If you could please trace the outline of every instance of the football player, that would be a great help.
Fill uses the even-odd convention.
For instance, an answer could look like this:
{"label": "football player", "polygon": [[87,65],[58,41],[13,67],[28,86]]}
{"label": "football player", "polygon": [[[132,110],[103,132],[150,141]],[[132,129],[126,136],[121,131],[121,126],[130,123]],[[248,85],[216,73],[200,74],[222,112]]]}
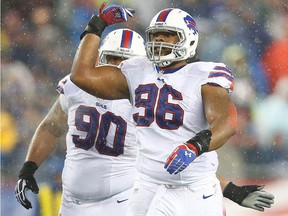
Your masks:
{"label": "football player", "polygon": [[[119,100],[104,100],[88,94],[73,83],[69,75],[60,81],[57,90],[61,94],[50,111],[38,127],[31,141],[24,165],[19,174],[19,178],[15,190],[16,199],[27,209],[33,208],[25,193],[28,189],[35,193],[39,191],[34,174],[41,164],[55,148],[57,138],[67,132],[66,137],[67,152],[62,175],[62,183],[63,189],[61,206],[59,215],[64,216],[79,215],[104,215],[115,216],[124,215],[135,178],[135,160],[138,150],[136,143],[136,133],[131,113],[132,106],[127,99]],[[118,65],[122,61],[133,56],[145,55],[144,40],[137,32],[127,29],[118,29],[108,34],[104,40],[99,52],[99,65],[105,64]]]}
{"label": "football player", "polygon": [[229,97],[234,85],[234,79],[231,71],[224,63],[206,62],[194,62],[190,63],[186,61],[195,55],[198,41],[198,28],[192,16],[182,10],[170,8],[160,11],[152,20],[146,31],[146,51],[147,57],[136,57],[123,62],[117,67],[107,66],[95,67],[94,63],[97,57],[95,50],[99,45],[101,35],[106,26],[127,21],[129,16],[133,16],[131,11],[123,6],[111,5],[105,9],[105,3],[100,7],[99,16],[93,15],[81,36],[81,42],[73,63],[71,79],[77,86],[98,97],[108,99],[129,99],[133,107],[133,117],[137,127],[137,138],[140,148],[137,159],[138,176],[134,186],[134,192],[131,198],[126,215],[130,216],[141,215],[169,215],[178,216],[191,215],[191,208],[194,215],[223,215],[222,194],[219,181],[216,176],[216,172],[218,164],[216,149],[220,148],[229,138],[235,134],[237,125],[237,116],[235,107]]}

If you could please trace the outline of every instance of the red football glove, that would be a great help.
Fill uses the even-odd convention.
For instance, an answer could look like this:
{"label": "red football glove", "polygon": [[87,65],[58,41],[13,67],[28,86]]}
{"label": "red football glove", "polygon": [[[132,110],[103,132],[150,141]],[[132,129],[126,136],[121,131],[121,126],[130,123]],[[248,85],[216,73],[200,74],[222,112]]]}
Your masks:
{"label": "red football glove", "polygon": [[125,22],[128,20],[128,16],[133,17],[133,13],[135,13],[135,10],[127,8],[126,8],[123,6],[113,5],[109,5],[105,10],[104,8],[106,4],[105,1],[101,6],[99,10],[99,14],[100,18],[104,20],[104,22],[108,25],[112,25],[112,24]]}

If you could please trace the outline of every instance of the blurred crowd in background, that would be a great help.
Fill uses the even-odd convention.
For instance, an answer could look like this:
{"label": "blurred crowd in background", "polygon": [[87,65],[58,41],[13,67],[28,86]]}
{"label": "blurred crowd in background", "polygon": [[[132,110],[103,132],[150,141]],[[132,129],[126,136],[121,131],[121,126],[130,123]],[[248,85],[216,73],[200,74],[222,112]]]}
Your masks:
{"label": "blurred crowd in background", "polygon": [[[224,161],[219,168],[225,176],[234,179],[265,179],[284,178],[288,176],[288,0],[259,0],[253,1],[245,0],[241,1],[233,0],[140,0],[106,0],[107,4],[122,4],[136,10],[135,17],[125,24],[110,26],[106,29],[103,36],[112,30],[122,27],[127,27],[136,31],[145,38],[145,30],[153,16],[162,9],[169,7],[177,7],[186,11],[192,15],[198,25],[200,37],[197,52],[202,61],[218,61],[226,63],[234,73],[235,81],[235,87],[231,97],[237,106],[239,130],[235,136],[228,142],[220,153],[220,160]],[[79,43],[79,37],[92,14],[96,12],[103,1],[95,0],[9,0],[1,1],[1,188],[14,188],[19,170],[24,162],[29,143],[36,128],[40,122],[47,113],[58,96],[56,89],[58,81],[70,72],[75,52]],[[37,172],[36,177],[38,181],[49,183],[54,190],[61,190],[61,172],[65,155],[65,137],[59,139],[59,144],[55,152],[45,162]],[[14,203],[14,197],[12,193],[11,198]]]}

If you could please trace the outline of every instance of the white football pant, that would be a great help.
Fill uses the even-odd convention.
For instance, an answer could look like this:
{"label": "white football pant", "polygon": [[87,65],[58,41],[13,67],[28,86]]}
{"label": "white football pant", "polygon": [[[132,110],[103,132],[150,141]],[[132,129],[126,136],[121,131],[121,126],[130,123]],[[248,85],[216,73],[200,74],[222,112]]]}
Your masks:
{"label": "white football pant", "polygon": [[62,201],[59,213],[59,216],[124,216],[127,208],[128,203],[128,199],[130,198],[132,192],[132,188],[128,190],[120,193],[102,201],[92,202],[83,201],[71,198],[63,193],[62,197]]}
{"label": "white football pant", "polygon": [[137,180],[134,186],[134,191],[129,203],[126,216],[224,216],[224,212],[222,199],[223,197],[219,181],[214,175],[213,177],[204,180],[205,184],[201,184],[201,182],[197,182],[197,185],[193,184],[184,186],[179,186],[159,185],[141,180]]}

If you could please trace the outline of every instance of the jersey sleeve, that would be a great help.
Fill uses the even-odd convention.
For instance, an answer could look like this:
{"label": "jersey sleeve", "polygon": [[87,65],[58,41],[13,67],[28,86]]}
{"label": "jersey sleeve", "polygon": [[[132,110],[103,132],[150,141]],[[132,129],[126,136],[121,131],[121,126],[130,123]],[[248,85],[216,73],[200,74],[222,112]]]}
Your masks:
{"label": "jersey sleeve", "polygon": [[63,94],[67,96],[67,97],[71,95],[74,95],[82,91],[81,90],[81,89],[72,82],[70,78],[70,75],[68,75],[61,80],[59,82],[56,88],[56,90],[57,90],[59,94]]}
{"label": "jersey sleeve", "polygon": [[67,114],[68,114],[68,100],[64,93],[65,84],[66,84],[69,78],[68,74],[67,76],[61,79],[58,83],[57,88],[56,86],[56,91],[60,94],[59,99],[60,104],[63,111]]}
{"label": "jersey sleeve", "polygon": [[59,94],[64,94],[64,89],[65,85],[69,79],[69,75],[68,75],[59,81],[57,86],[56,89]]}
{"label": "jersey sleeve", "polygon": [[63,111],[68,115],[68,99],[64,94],[60,94],[59,99],[60,104]]}
{"label": "jersey sleeve", "polygon": [[216,64],[209,68],[208,78],[205,80],[204,80],[202,84],[204,84],[208,83],[214,85],[220,86],[228,90],[229,94],[230,93],[233,91],[234,87],[234,78],[232,74],[232,72],[225,64],[221,63],[217,64]]}
{"label": "jersey sleeve", "polygon": [[79,93],[79,89],[70,79],[70,75],[67,75],[67,76],[60,80],[56,88],[57,92],[60,94],[59,98],[61,107],[63,111],[67,114],[68,114],[68,110],[69,98],[71,95],[76,95],[78,91]]}

